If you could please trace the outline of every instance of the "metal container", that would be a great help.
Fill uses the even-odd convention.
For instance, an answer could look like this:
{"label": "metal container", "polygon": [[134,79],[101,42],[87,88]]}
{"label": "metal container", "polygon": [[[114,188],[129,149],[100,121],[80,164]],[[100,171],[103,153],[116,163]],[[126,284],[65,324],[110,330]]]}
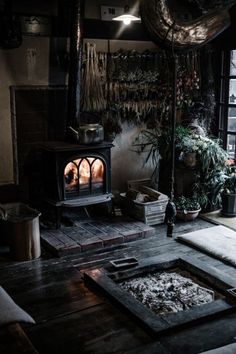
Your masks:
{"label": "metal container", "polygon": [[102,142],[104,139],[104,131],[102,125],[98,124],[87,124],[79,126],[78,132],[79,136],[79,143],[84,144],[94,144]]}
{"label": "metal container", "polygon": [[98,124],[83,124],[85,125],[80,125],[77,130],[71,127],[67,127],[72,135],[74,140],[80,144],[87,144],[85,145],[101,143],[104,139],[104,130],[102,125]]}
{"label": "metal container", "polygon": [[40,212],[37,211],[22,203],[12,203],[8,204],[1,204],[2,217],[0,221],[1,233],[3,238],[10,249],[10,254],[11,258],[18,261],[22,261],[31,260],[40,257],[41,253],[40,242],[40,237],[39,220]]}

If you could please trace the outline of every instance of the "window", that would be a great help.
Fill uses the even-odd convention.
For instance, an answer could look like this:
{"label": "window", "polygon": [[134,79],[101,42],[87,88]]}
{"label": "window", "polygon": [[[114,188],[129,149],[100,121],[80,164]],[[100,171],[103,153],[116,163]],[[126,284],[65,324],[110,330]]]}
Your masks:
{"label": "window", "polygon": [[236,156],[236,50],[232,50],[230,51],[226,51],[222,53],[221,83],[221,87],[219,109],[219,136],[223,142],[223,146],[227,151],[229,153],[230,157],[234,159]]}

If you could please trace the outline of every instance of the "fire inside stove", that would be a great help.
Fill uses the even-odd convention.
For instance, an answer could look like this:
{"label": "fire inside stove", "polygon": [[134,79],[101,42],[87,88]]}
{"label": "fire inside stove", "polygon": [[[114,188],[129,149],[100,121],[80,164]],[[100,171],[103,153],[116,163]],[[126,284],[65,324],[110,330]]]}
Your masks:
{"label": "fire inside stove", "polygon": [[190,277],[174,272],[158,272],[141,276],[124,281],[120,283],[122,288],[127,291],[144,305],[156,314],[161,315],[169,313],[174,313],[189,309],[194,306],[201,305],[214,301],[215,296],[214,291],[196,283]]}
{"label": "fire inside stove", "polygon": [[81,195],[98,194],[102,194],[104,189],[104,165],[103,161],[97,158],[88,157],[77,159],[72,161],[67,164],[64,170],[64,178],[65,192],[68,194],[78,193]]}

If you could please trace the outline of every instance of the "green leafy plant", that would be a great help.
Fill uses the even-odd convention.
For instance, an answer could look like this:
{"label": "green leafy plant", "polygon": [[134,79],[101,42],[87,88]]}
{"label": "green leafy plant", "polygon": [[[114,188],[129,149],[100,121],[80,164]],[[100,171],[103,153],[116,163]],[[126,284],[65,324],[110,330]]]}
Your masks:
{"label": "green leafy plant", "polygon": [[193,186],[193,191],[197,196],[197,198],[200,204],[203,208],[207,208],[213,209],[219,204],[221,200],[221,196],[220,194],[222,186],[221,183],[225,182],[224,181],[224,176],[223,178],[224,173],[221,171],[216,169],[212,169],[212,170],[207,173],[209,174],[205,174],[201,172],[203,171],[197,171],[196,176],[196,180]]}
{"label": "green leafy plant", "polygon": [[200,204],[205,207],[210,201],[211,207],[220,206],[222,197],[222,193],[228,193],[236,194],[236,178],[235,167],[230,165],[234,161],[227,159],[222,169],[213,169],[206,175],[204,175],[199,172],[198,173],[196,182],[194,186],[194,192],[197,194]]}
{"label": "green leafy plant", "polygon": [[193,193],[197,195],[197,199],[202,208],[206,208],[210,209],[215,208],[216,205],[220,203],[221,195],[220,195],[222,186],[225,181],[224,172],[225,168],[225,164],[228,158],[227,152],[221,147],[218,139],[206,137],[192,133],[183,137],[181,141],[177,141],[176,145],[181,152],[182,160],[188,153],[194,153],[196,158],[195,177],[195,182],[193,188]]}
{"label": "green leafy plant", "polygon": [[218,193],[235,194],[236,194],[236,177],[235,166],[233,166],[226,164],[224,171],[222,171],[218,179],[215,184],[215,188],[217,188]]}
{"label": "green leafy plant", "polygon": [[198,167],[201,172],[205,174],[214,169],[215,170],[219,168],[223,168],[228,157],[226,151],[219,145],[219,140],[194,134],[195,133],[191,133],[184,136],[182,140],[176,141],[176,146],[184,153],[196,153],[197,163],[198,161]]}
{"label": "green leafy plant", "polygon": [[234,173],[233,175],[229,176],[227,176],[226,180],[225,178],[224,188],[223,192],[225,193],[229,193],[236,194],[236,174]]}
{"label": "green leafy plant", "polygon": [[[150,158],[155,165],[159,160],[161,158],[166,160],[166,161],[170,160],[171,156],[171,129],[167,128],[162,130],[159,128],[151,130],[142,130],[136,138],[133,143],[133,149],[138,153],[146,153],[146,157],[145,162],[147,162]],[[177,125],[175,134],[176,146],[178,147],[186,136],[189,136],[191,133],[189,129],[181,125]]]}
{"label": "green leafy plant", "polygon": [[[220,146],[220,142],[218,139],[197,135],[189,129],[177,124],[175,137],[176,159],[180,162],[184,162],[186,156],[190,153],[195,155],[196,162],[195,171],[195,181],[193,190],[193,194],[197,196],[197,199],[202,208],[211,207],[215,205],[220,199],[220,194],[221,188],[219,184],[225,182],[224,174],[225,164],[228,158],[226,151]],[[162,129],[159,128],[151,131],[147,130],[143,130],[135,140],[133,146],[136,152],[141,153],[146,153],[145,163],[150,159],[151,159],[155,169],[155,173],[157,173],[160,159],[164,159],[166,166],[171,159],[171,129]]]}
{"label": "green leafy plant", "polygon": [[175,197],[174,201],[176,208],[176,209],[184,212],[191,211],[195,211],[200,209],[200,205],[196,198],[194,196],[193,198],[182,196],[180,196],[176,198]]}

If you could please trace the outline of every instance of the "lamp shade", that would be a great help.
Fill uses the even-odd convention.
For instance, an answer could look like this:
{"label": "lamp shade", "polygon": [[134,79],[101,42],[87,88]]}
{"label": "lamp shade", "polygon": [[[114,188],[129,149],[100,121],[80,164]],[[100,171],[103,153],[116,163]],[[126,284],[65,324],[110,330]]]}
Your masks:
{"label": "lamp shade", "polygon": [[130,11],[130,9],[128,5],[127,4],[124,8],[124,14],[121,15],[113,18],[112,20],[117,21],[122,21],[125,25],[129,25],[131,22],[136,21],[140,21],[140,18],[131,14]]}

